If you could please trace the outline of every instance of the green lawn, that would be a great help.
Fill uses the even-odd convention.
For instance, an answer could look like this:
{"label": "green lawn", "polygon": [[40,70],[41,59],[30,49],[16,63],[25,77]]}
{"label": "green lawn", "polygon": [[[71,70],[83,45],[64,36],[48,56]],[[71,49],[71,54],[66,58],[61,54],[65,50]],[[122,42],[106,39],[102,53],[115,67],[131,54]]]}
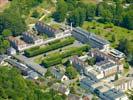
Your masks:
{"label": "green lawn", "polygon": [[[82,28],[94,33],[101,36],[101,37],[105,38],[111,42],[113,47],[116,47],[121,39],[125,38],[128,39],[129,43],[128,46],[129,44],[129,51],[133,51],[133,30],[129,30],[121,27],[115,26],[112,24],[104,24],[96,22],[89,22],[85,21],[82,27]],[[115,37],[115,41],[112,42],[112,37],[113,33]]]}
{"label": "green lawn", "polygon": [[35,63],[40,64],[41,64],[41,63],[44,58],[41,56],[39,56],[35,58],[34,61]]}

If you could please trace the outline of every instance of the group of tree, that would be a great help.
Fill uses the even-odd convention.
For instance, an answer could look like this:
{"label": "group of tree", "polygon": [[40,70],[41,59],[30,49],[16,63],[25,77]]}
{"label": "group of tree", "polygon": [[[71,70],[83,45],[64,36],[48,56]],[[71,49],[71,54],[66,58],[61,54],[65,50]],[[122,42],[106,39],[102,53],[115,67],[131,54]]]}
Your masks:
{"label": "group of tree", "polygon": [[0,54],[2,54],[6,52],[6,50],[10,45],[9,41],[5,39],[1,36],[0,37]]}
{"label": "group of tree", "polygon": [[23,78],[18,70],[14,68],[2,67],[1,65],[0,70],[0,77],[1,75],[0,80],[0,100],[10,100],[8,99],[13,100],[65,100],[66,97],[63,95],[59,93],[58,92],[51,89],[48,91],[44,92],[42,91],[46,91],[44,90],[48,88],[46,86],[44,87],[37,85],[36,83],[29,80],[27,80]]}
{"label": "group of tree", "polygon": [[88,59],[88,64],[92,66],[96,63],[96,58],[95,57],[93,58]]}
{"label": "group of tree", "polygon": [[77,77],[78,73],[76,69],[72,66],[68,66],[66,69],[66,75],[68,75],[70,79],[73,79]]}
{"label": "group of tree", "polygon": [[7,8],[4,12],[0,13],[0,33],[5,29],[10,29],[13,34],[13,35],[17,35],[22,33],[22,32],[26,30],[26,26],[27,26],[25,22],[25,20],[27,16],[28,15],[29,15],[31,8],[32,8],[38,5],[38,4],[43,2],[43,0],[12,0],[9,8]]}
{"label": "group of tree", "polygon": [[[26,31],[27,27],[26,23],[25,22],[26,17],[30,12],[31,8],[34,7],[43,2],[43,0],[12,0],[10,4],[9,8],[6,9],[2,12],[0,12],[0,53],[5,53],[6,49],[9,47],[9,43],[6,39],[7,37],[11,35],[15,35],[15,36],[20,34],[25,31]],[[33,15],[36,16],[36,14]]]}
{"label": "group of tree", "polygon": [[133,50],[129,50],[128,47],[129,49],[129,43],[128,39],[124,39],[126,38],[122,39],[121,39],[117,47],[118,50],[124,53],[127,58],[127,63],[128,61],[130,65],[133,65]]}
{"label": "group of tree", "polygon": [[95,17],[99,17],[98,21],[103,22],[101,23],[106,23],[111,22],[115,24],[115,25],[122,26],[129,29],[133,29],[133,6],[131,3],[129,7],[124,8],[124,7],[123,3],[119,0],[117,0],[111,4],[105,1],[97,4],[87,4],[83,3],[79,0],[58,0],[57,4],[57,8],[55,14],[54,12],[53,16],[57,22],[62,22],[67,20],[68,24],[72,23],[74,27],[75,26],[81,26],[85,20],[87,21],[95,19]]}

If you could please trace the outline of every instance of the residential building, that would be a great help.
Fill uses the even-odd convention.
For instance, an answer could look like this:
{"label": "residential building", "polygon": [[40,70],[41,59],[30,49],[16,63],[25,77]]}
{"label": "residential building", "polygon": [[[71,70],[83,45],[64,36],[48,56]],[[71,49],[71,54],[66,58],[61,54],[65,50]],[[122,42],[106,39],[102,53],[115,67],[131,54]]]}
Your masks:
{"label": "residential building", "polygon": [[29,68],[25,68],[27,69],[22,70],[22,75],[27,76],[28,76],[29,79],[38,79],[39,77],[39,75],[35,72]]}
{"label": "residential building", "polygon": [[27,66],[32,70],[38,73],[39,75],[44,76],[47,70],[47,69],[36,63],[30,59],[29,59],[26,57],[22,55],[15,55],[15,58],[21,62],[24,62],[26,66]]}
{"label": "residential building", "polygon": [[58,87],[58,91],[62,93],[62,94],[69,95],[70,91],[70,90],[66,85],[62,84]]}
{"label": "residential building", "polygon": [[96,81],[93,79],[91,79],[87,77],[85,78],[83,78],[80,82],[80,86],[85,89],[87,89],[96,94],[103,100],[128,100],[127,96],[121,91],[120,90],[116,90],[113,86],[107,83],[100,81]]}
{"label": "residential building", "polygon": [[39,77],[39,76],[36,72],[32,71],[33,72],[29,73],[28,77],[29,75],[29,78],[34,79],[38,79]]}
{"label": "residential building", "polygon": [[53,67],[52,69],[51,67],[51,72],[56,79],[57,77],[57,79],[62,81],[60,82],[63,82],[69,80],[69,79],[65,74],[60,72],[57,68]]}
{"label": "residential building", "polygon": [[100,94],[98,95],[104,100],[128,100],[128,98],[124,92],[119,91],[114,88],[115,89],[110,89],[107,91]]}
{"label": "residential building", "polygon": [[119,66],[113,62],[106,60],[100,62],[95,64],[94,66],[97,71],[99,71],[102,75],[103,73],[103,77],[107,77],[115,74],[120,71],[119,68]]}
{"label": "residential building", "polygon": [[12,55],[16,54],[16,50],[13,48],[11,47],[7,49],[7,53],[8,55]]}
{"label": "residential building", "polygon": [[79,41],[83,43],[88,43],[89,41],[90,33],[85,30],[84,30],[80,28],[73,28],[72,35]]}
{"label": "residential building", "polygon": [[70,91],[70,90],[67,85],[60,83],[55,83],[52,85],[52,89],[53,89],[60,92],[61,93],[66,95],[67,97],[69,95]]}
{"label": "residential building", "polygon": [[36,34],[38,34],[34,31],[35,32],[31,31],[27,31],[29,32],[23,32],[23,40],[28,43],[40,44],[43,43],[43,39],[39,38]]}
{"label": "residential building", "polygon": [[6,59],[6,63],[7,62],[15,67],[16,67],[20,70],[22,71],[27,69],[28,67],[25,65],[21,63],[16,60],[12,59]]}
{"label": "residential building", "polygon": [[89,70],[86,70],[84,74],[87,76],[93,78],[91,79],[95,78],[93,79],[97,78],[95,79],[100,79],[104,78],[104,76],[103,72],[100,72],[100,71],[93,68],[94,69]]}
{"label": "residential building", "polygon": [[91,100],[89,97],[85,96],[84,95],[83,100]]}
{"label": "residential building", "polygon": [[83,43],[89,43],[87,44],[91,45],[91,47],[100,49],[102,51],[107,51],[108,52],[110,47],[110,43],[106,40],[105,40],[102,38],[94,34],[88,32],[78,27],[79,28],[74,28],[72,32],[72,35],[78,40]]}
{"label": "residential building", "polygon": [[31,73],[32,71],[30,68],[26,68],[22,70],[22,75],[26,76],[30,75],[28,74]]}
{"label": "residential building", "polygon": [[115,49],[111,49],[109,53],[108,54],[116,58],[122,60],[120,61],[124,60],[125,55],[123,55],[125,54]]}
{"label": "residential building", "polygon": [[56,34],[60,33],[60,31],[52,27],[51,26],[39,21],[35,24],[35,26],[36,30],[40,33],[48,35],[50,37],[55,37],[56,35]]}
{"label": "residential building", "polygon": [[78,72],[82,75],[84,74],[92,78],[96,78],[99,79],[103,78],[103,74],[102,74],[98,71],[94,69],[94,67],[89,65],[86,63],[84,62],[86,61],[83,61],[85,57],[86,59],[86,56],[82,57],[75,56],[71,58],[70,61],[70,62],[73,66],[74,67],[76,68]]}
{"label": "residential building", "polygon": [[113,82],[114,86],[117,90],[125,91],[129,89],[132,89],[133,87],[133,77],[121,77],[121,78]]}
{"label": "residential building", "polygon": [[29,77],[27,78],[34,79],[38,79],[39,75],[34,71],[29,68],[25,65],[13,59],[6,59],[6,63],[7,62],[14,66],[15,67],[17,67],[22,73],[22,75],[27,76]]}
{"label": "residential building", "polygon": [[26,47],[27,49],[27,44],[23,41],[16,37],[10,36],[8,38],[10,42],[12,47],[19,51],[21,51],[25,49]]}
{"label": "residential building", "polygon": [[69,93],[68,98],[67,100],[82,100],[82,97],[79,96],[74,94],[70,94]]}
{"label": "residential building", "polygon": [[75,56],[71,58],[70,61],[73,66],[74,67],[81,73],[79,74],[84,74],[90,77],[94,78],[94,77],[98,79],[100,79],[116,74],[118,72],[123,71],[121,70],[120,69],[119,67],[121,67],[114,62],[109,60],[103,60],[99,62],[98,61],[95,65],[91,66],[86,63],[84,63],[86,62],[80,59],[82,57]]}
{"label": "residential building", "polygon": [[89,44],[94,48],[98,48],[102,51],[104,51],[108,52],[110,48],[110,43],[106,40],[96,35],[92,34],[90,34],[89,40]]}
{"label": "residential building", "polygon": [[80,57],[77,56],[75,56],[70,59],[70,63],[76,68],[79,73],[80,71],[80,74],[83,74],[85,67],[89,66],[85,63],[85,62],[78,58]]}
{"label": "residential building", "polygon": [[89,53],[90,56],[92,57],[96,57],[97,62],[100,62],[105,60],[106,61],[110,61],[115,63],[115,65],[116,63],[118,67],[118,71],[123,71],[123,61],[122,63],[123,59],[122,61],[120,57],[120,59],[111,55],[107,53],[101,52],[100,50],[96,49],[92,49]]}
{"label": "residential building", "polygon": [[92,92],[94,92],[94,87],[93,89],[92,85],[98,83],[100,81],[98,79],[89,77],[86,77],[80,80],[80,86],[86,90],[88,90]]}

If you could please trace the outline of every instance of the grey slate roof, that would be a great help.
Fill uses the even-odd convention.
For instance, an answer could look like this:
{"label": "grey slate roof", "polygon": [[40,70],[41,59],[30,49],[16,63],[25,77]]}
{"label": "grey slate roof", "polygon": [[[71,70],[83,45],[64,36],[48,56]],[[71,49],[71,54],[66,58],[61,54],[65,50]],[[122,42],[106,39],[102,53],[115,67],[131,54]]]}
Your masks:
{"label": "grey slate roof", "polygon": [[96,35],[92,34],[90,35],[90,39],[91,39],[101,44],[106,45],[104,44],[108,44],[110,43],[106,40]]}
{"label": "grey slate roof", "polygon": [[111,99],[109,100],[115,100],[115,99],[124,95],[126,95],[124,93],[115,89],[110,89],[109,91],[102,93],[109,98]]}
{"label": "grey slate roof", "polygon": [[61,79],[63,75],[59,70],[54,67],[52,69],[51,67],[51,72],[56,78],[60,80]]}
{"label": "grey slate roof", "polygon": [[109,44],[109,41],[106,40],[92,33],[87,32],[89,31],[84,30],[79,27],[75,28],[74,27],[73,31],[77,32],[83,35],[89,39],[90,40],[92,40],[101,44],[106,45],[104,44]]}

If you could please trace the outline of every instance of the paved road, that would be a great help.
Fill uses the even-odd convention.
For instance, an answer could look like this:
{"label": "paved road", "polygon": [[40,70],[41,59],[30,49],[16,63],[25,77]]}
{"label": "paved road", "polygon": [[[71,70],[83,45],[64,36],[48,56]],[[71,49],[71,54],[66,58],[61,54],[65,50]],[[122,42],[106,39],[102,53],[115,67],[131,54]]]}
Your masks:
{"label": "paved road", "polygon": [[34,70],[36,72],[43,76],[44,76],[47,70],[47,69],[41,66],[40,65],[35,63],[35,62],[28,58],[22,55],[15,55],[14,57],[20,61],[25,64],[30,68]]}

